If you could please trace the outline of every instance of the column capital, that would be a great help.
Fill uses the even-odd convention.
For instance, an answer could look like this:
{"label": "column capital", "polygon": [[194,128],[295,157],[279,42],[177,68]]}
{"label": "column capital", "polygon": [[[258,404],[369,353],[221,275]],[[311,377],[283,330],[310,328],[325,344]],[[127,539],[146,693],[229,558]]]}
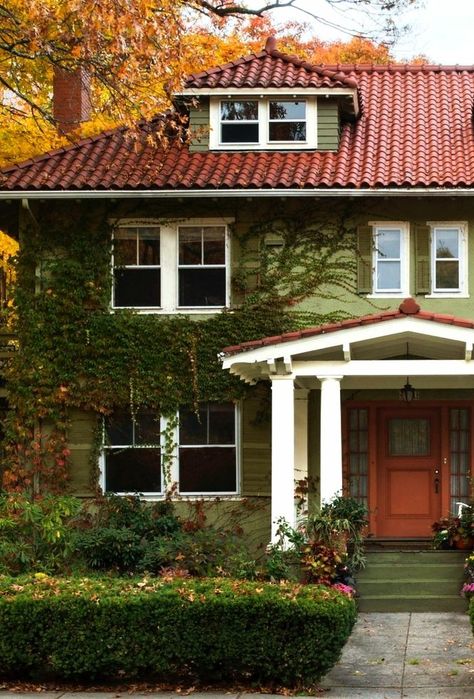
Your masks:
{"label": "column capital", "polygon": [[270,375],[269,377],[272,383],[273,382],[286,381],[290,381],[294,382],[295,377],[294,374],[283,374],[279,375]]}
{"label": "column capital", "polygon": [[339,382],[345,377],[342,375],[326,375],[322,376],[316,376],[317,379],[323,383],[330,380]]}

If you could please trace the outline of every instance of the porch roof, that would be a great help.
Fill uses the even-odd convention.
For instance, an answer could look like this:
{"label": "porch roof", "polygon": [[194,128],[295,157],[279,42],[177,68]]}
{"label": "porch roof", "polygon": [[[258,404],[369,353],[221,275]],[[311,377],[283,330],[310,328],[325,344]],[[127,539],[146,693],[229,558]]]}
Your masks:
{"label": "porch roof", "polygon": [[400,319],[415,315],[419,319],[465,328],[474,329],[474,321],[446,314],[441,314],[428,311],[423,311],[413,298],[406,298],[398,308],[378,313],[365,315],[357,318],[352,318],[337,322],[329,323],[279,335],[266,337],[245,342],[238,345],[228,346],[222,350],[222,355],[232,355],[252,350],[261,347],[280,344],[352,328],[380,323],[396,319]]}
{"label": "porch roof", "polygon": [[329,376],[338,376],[346,386],[358,384],[358,377],[368,377],[378,385],[388,386],[387,377],[415,376],[424,378],[425,387],[474,387],[474,364],[471,360],[474,346],[474,321],[453,316],[422,311],[413,298],[404,300],[398,309],[261,339],[225,348],[222,354],[223,367],[249,383],[284,375],[292,375],[302,387],[317,387],[316,381]]}

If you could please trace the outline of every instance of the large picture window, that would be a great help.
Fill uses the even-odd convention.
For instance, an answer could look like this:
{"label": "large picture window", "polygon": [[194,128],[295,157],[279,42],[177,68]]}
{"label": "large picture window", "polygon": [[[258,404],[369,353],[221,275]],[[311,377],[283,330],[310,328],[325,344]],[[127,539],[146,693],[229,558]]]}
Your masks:
{"label": "large picture window", "polygon": [[120,227],[114,234],[114,292],[113,305],[118,308],[123,307],[145,308],[160,307],[161,303],[160,233],[160,228],[156,226],[144,226],[140,227]]}

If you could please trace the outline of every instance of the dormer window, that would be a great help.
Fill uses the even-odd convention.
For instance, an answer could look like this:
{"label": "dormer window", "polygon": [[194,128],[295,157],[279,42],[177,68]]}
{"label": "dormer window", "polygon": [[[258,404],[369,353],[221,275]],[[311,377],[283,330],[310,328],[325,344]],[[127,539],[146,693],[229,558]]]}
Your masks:
{"label": "dormer window", "polygon": [[269,142],[285,142],[306,141],[306,101],[269,101]]}
{"label": "dormer window", "polygon": [[252,149],[312,149],[317,147],[317,99],[315,95],[302,98],[296,95],[281,94],[282,96],[260,94],[258,97],[244,96],[238,99],[224,98],[210,98],[210,148],[227,150]]}
{"label": "dormer window", "polygon": [[227,100],[221,102],[220,110],[221,126],[220,140],[222,144],[231,143],[259,143],[259,104],[257,100]]}

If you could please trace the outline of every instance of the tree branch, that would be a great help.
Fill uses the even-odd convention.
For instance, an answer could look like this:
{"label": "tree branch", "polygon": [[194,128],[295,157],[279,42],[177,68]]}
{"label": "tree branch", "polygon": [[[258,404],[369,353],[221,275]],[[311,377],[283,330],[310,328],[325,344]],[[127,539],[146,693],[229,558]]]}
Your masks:
{"label": "tree branch", "polygon": [[292,7],[296,0],[276,0],[262,4],[259,8],[251,9],[238,2],[229,5],[225,0],[215,0],[215,3],[210,0],[192,0],[191,5],[195,7],[223,18],[237,15],[260,16],[264,13],[277,8]]}

